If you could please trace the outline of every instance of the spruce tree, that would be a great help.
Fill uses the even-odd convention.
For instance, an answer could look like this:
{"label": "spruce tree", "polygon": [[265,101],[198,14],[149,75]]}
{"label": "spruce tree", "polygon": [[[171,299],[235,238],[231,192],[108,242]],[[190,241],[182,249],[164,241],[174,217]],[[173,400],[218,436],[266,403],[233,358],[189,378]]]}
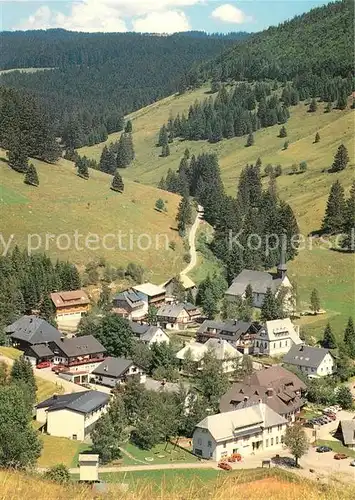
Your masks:
{"label": "spruce tree", "polygon": [[248,284],[245,290],[245,299],[246,305],[250,306],[248,307],[253,307],[253,290],[251,284]]}
{"label": "spruce tree", "polygon": [[16,171],[21,173],[25,173],[28,168],[28,157],[24,148],[22,145],[16,142],[11,147],[8,153],[8,163],[11,168]]}
{"label": "spruce tree", "polygon": [[190,202],[188,198],[189,197],[184,196],[181,200],[178,208],[178,212],[176,218],[176,220],[178,224],[178,230],[181,235],[185,233],[187,225],[191,224],[192,220],[192,212]]}
{"label": "spruce tree", "polygon": [[314,288],[311,293],[310,297],[310,301],[311,309],[312,310],[314,314],[317,314],[319,312],[320,308],[320,301],[319,297],[318,290]]}
{"label": "spruce tree", "polygon": [[349,162],[349,157],[347,148],[342,143],[338,148],[338,149],[334,157],[334,160],[330,170],[332,172],[338,172],[344,170]]}
{"label": "spruce tree", "polygon": [[168,144],[168,134],[167,129],[165,123],[161,128],[159,133],[158,146],[162,147]]}
{"label": "spruce tree", "polygon": [[324,331],[323,339],[322,341],[322,345],[324,348],[331,349],[335,349],[337,346],[336,340],[331,328],[330,324],[328,323]]}
{"label": "spruce tree", "polygon": [[346,206],[344,196],[344,190],[338,179],[331,187],[330,193],[328,198],[327,205],[324,218],[322,224],[322,231],[329,233],[338,233],[342,231],[344,226],[346,211]]}
{"label": "spruce tree", "polygon": [[35,166],[31,163],[30,163],[27,170],[25,175],[24,182],[29,185],[36,186],[40,185],[39,184],[39,180],[37,172]]}
{"label": "spruce tree", "polygon": [[133,145],[131,134],[121,134],[121,136],[118,144],[117,153],[116,164],[117,168],[127,168],[130,164],[134,158],[134,154]]}
{"label": "spruce tree", "polygon": [[271,289],[272,288],[268,288],[265,294],[264,300],[261,309],[261,319],[263,322],[278,319],[280,318],[280,312],[278,302],[273,293]]}
{"label": "spruce tree", "polygon": [[132,129],[133,129],[131,120],[128,120],[126,124],[125,129],[124,128],[125,133],[132,133]]}
{"label": "spruce tree", "polygon": [[327,113],[331,112],[332,108],[332,103],[333,102],[329,101],[326,106],[324,112]]}
{"label": "spruce tree", "polygon": [[350,191],[349,197],[346,201],[346,208],[344,220],[344,225],[343,229],[345,236],[341,244],[342,248],[349,251],[354,252],[355,250],[355,181],[353,181]]}
{"label": "spruce tree", "polygon": [[309,110],[307,111],[311,112],[315,112],[317,109],[317,103],[315,98],[314,97],[311,101],[310,105],[309,106]]}
{"label": "spruce tree", "polygon": [[287,137],[287,131],[285,127],[286,126],[282,126],[279,132],[279,136],[280,138],[284,138]]}
{"label": "spruce tree", "polygon": [[314,143],[316,143],[320,142],[320,135],[318,131],[315,136]]}
{"label": "spruce tree", "polygon": [[283,149],[286,150],[288,149],[289,145],[289,141],[285,141],[284,144]]}
{"label": "spruce tree", "polygon": [[252,133],[249,133],[247,140],[246,147],[249,147],[253,145],[254,143],[254,137]]}
{"label": "spruce tree", "polygon": [[336,105],[337,108],[343,110],[347,107],[347,97],[346,93],[344,89],[339,89],[338,97]]}
{"label": "spruce tree", "polygon": [[116,161],[114,153],[105,145],[102,151],[99,164],[99,169],[103,172],[113,175],[115,173],[116,167]]}
{"label": "spruce tree", "polygon": [[170,154],[170,149],[168,144],[166,144],[162,146],[161,158],[162,157],[168,157]]}
{"label": "spruce tree", "polygon": [[344,332],[344,347],[347,354],[353,359],[355,359],[355,331],[353,319],[354,318],[350,317],[349,318],[346,328]]}
{"label": "spruce tree", "polygon": [[75,163],[76,169],[77,167],[77,172],[78,176],[86,180],[89,179],[89,174],[88,163],[86,157],[79,157]]}
{"label": "spruce tree", "polygon": [[111,187],[111,189],[117,192],[123,192],[124,190],[124,184],[121,176],[118,170],[117,169],[112,180]]}

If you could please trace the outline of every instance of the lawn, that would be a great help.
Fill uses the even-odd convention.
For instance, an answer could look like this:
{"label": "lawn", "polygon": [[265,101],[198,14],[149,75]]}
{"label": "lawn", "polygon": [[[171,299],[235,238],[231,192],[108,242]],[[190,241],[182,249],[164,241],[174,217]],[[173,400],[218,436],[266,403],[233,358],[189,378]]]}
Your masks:
{"label": "lawn", "polygon": [[36,396],[37,401],[40,402],[50,397],[54,394],[59,394],[63,392],[63,387],[59,384],[44,379],[39,377],[36,377],[36,383],[37,387]]}
{"label": "lawn", "polygon": [[184,450],[169,443],[167,446],[164,444],[160,444],[152,448],[152,450],[143,450],[131,443],[126,443],[122,448],[137,460],[134,460],[123,453],[123,465],[155,464],[178,463],[188,462],[186,463],[198,462],[198,459],[193,455]]}
{"label": "lawn", "polygon": [[18,193],[12,189],[4,186],[0,184],[0,203],[3,203],[8,205],[13,204],[19,204],[28,203],[28,199],[24,196],[23,195]]}
{"label": "lawn", "polygon": [[2,355],[11,359],[14,360],[20,357],[23,353],[23,352],[13,347],[10,347],[0,346],[0,355]]}
{"label": "lawn", "polygon": [[42,453],[37,463],[38,467],[49,467],[59,463],[62,463],[68,467],[77,467],[78,455],[82,452],[90,449],[90,445],[77,441],[61,437],[50,436],[45,434],[41,434],[40,437],[43,443]]}
{"label": "lawn", "polygon": [[340,441],[336,440],[337,441],[329,440],[317,440],[315,444],[317,445],[315,446],[327,446],[331,448],[335,453],[343,453],[350,457],[355,458],[355,450],[352,450],[343,445]]}
{"label": "lawn", "polygon": [[212,276],[214,273],[221,274],[224,265],[216,258],[208,247],[208,243],[210,243],[213,238],[213,230],[211,226],[205,222],[200,225],[197,231],[197,240],[196,244],[197,256],[197,264],[193,270],[189,273],[189,277],[197,284],[204,280],[208,275]]}

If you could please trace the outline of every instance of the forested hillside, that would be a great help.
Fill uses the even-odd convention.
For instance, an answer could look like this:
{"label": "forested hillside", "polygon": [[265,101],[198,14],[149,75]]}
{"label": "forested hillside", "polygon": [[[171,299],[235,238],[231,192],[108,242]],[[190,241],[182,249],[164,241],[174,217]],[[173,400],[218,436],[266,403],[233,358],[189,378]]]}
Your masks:
{"label": "forested hillside", "polygon": [[232,44],[238,35],[221,37],[209,36],[197,36],[192,33],[174,35],[165,37],[131,33],[104,34],[100,33],[77,33],[60,30],[47,31],[5,32],[0,35],[1,54],[0,61],[0,68],[51,67],[55,69],[48,71],[28,73],[16,71],[1,75],[0,83],[6,86],[31,91],[38,97],[50,116],[57,135],[74,138],[76,147],[99,142],[106,139],[108,134],[123,129],[123,114],[133,111],[187,86],[186,74],[194,64],[210,59]]}
{"label": "forested hillside", "polygon": [[[352,72],[354,56],[353,37],[354,15],[354,4],[352,0],[343,0],[314,9],[282,24],[251,36],[246,41],[237,43],[233,48],[227,50],[213,61],[205,63],[199,68],[198,77],[204,79],[211,77],[211,79],[225,81],[229,79],[238,80],[245,79],[249,80],[276,79],[280,81],[295,79],[296,82],[303,81],[304,83],[312,81],[312,74],[323,78],[328,77],[340,76],[345,77]],[[194,69],[190,74],[196,80],[196,73]]]}

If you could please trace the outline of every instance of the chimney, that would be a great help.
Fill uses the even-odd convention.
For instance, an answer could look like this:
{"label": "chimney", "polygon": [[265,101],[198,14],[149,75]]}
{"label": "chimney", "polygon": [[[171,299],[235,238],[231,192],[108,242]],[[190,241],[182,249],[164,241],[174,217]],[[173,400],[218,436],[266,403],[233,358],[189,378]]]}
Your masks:
{"label": "chimney", "polygon": [[246,402],[248,401],[249,397],[248,396],[244,396],[244,397],[243,401]]}
{"label": "chimney", "polygon": [[54,394],[53,397],[54,400],[58,399],[58,395],[56,394]]}
{"label": "chimney", "polygon": [[267,397],[272,397],[274,392],[273,389],[274,388],[267,388],[266,393]]}
{"label": "chimney", "polygon": [[64,342],[65,338],[64,336],[59,339],[61,340],[59,341]]}

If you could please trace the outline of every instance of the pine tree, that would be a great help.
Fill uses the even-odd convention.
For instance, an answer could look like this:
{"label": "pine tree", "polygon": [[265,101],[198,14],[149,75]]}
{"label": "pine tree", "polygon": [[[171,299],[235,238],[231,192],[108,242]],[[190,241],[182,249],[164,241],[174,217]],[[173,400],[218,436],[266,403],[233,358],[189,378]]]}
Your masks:
{"label": "pine tree", "polygon": [[265,322],[266,321],[274,320],[280,318],[280,311],[277,299],[275,297],[271,289],[272,288],[268,288],[265,294],[264,300],[261,309],[261,320]]}
{"label": "pine tree", "polygon": [[16,142],[11,147],[8,153],[8,163],[11,168],[16,171],[22,173],[26,172],[28,168],[28,157],[24,148],[22,145]]}
{"label": "pine tree", "polygon": [[99,164],[99,169],[103,172],[113,175],[115,173],[116,167],[116,161],[114,153],[105,145],[102,151]]}
{"label": "pine tree", "polygon": [[166,144],[162,146],[161,158],[162,157],[168,157],[170,154],[170,149],[168,144]]}
{"label": "pine tree", "polygon": [[316,143],[320,142],[320,135],[318,131],[315,136],[314,143]]}
{"label": "pine tree", "polygon": [[132,133],[132,129],[133,129],[131,120],[128,120],[126,124],[125,129],[124,128],[125,133]]}
{"label": "pine tree", "polygon": [[160,210],[160,212],[164,210],[165,206],[164,201],[160,198],[156,200],[155,207],[159,212]]}
{"label": "pine tree", "polygon": [[113,178],[111,186],[111,189],[118,192],[123,192],[124,190],[124,184],[121,176],[118,170],[116,170],[116,171]]}
{"label": "pine tree", "polygon": [[328,323],[324,331],[323,339],[322,341],[322,345],[324,348],[331,349],[335,349],[337,346],[336,340],[331,328],[330,324]]}
{"label": "pine tree", "polygon": [[314,314],[316,314],[319,312],[320,308],[320,301],[319,297],[318,290],[314,288],[311,293],[310,298],[310,302],[311,308]]}
{"label": "pine tree", "polygon": [[343,110],[347,107],[347,97],[346,93],[344,89],[339,89],[337,102],[336,105],[337,108]]}
{"label": "pine tree", "polygon": [[278,177],[282,175],[282,167],[279,163],[277,166],[276,164],[275,170],[274,172],[276,177]]}
{"label": "pine tree", "polygon": [[279,136],[280,138],[284,138],[287,137],[287,131],[285,127],[286,126],[282,126],[279,132]]}
{"label": "pine tree", "polygon": [[311,112],[315,112],[317,109],[317,103],[315,98],[314,97],[311,101],[310,105],[309,106],[309,110],[307,111]]}
{"label": "pine tree", "polygon": [[331,112],[332,108],[332,103],[333,102],[329,101],[326,106],[324,112],[327,113]]}
{"label": "pine tree", "polygon": [[254,137],[252,133],[249,133],[247,140],[246,147],[249,147],[253,145],[254,143]]}
{"label": "pine tree", "polygon": [[83,158],[79,157],[75,163],[75,167],[77,168],[77,172],[78,176],[86,180],[89,178],[89,174],[88,163],[86,157]]}
{"label": "pine tree", "polygon": [[167,129],[165,123],[161,128],[159,133],[158,146],[162,147],[163,146],[168,144],[168,134]]}
{"label": "pine tree", "polygon": [[328,198],[327,205],[324,218],[322,224],[322,231],[329,233],[337,233],[341,232],[344,226],[346,211],[346,207],[344,195],[344,190],[338,179],[331,187],[330,193]]}
{"label": "pine tree", "polygon": [[38,186],[39,184],[39,180],[36,168],[35,167],[32,163],[30,163],[26,172],[24,180],[24,183],[29,184],[27,185]]}
{"label": "pine tree", "polygon": [[344,220],[344,225],[343,229],[345,236],[341,244],[342,248],[343,248],[351,252],[355,252],[355,181],[353,181],[349,197],[346,201],[346,210]]}
{"label": "pine tree", "polygon": [[338,148],[338,149],[334,157],[334,160],[330,170],[332,172],[338,172],[344,170],[349,162],[349,157],[347,148],[342,143]]}
{"label": "pine tree", "polygon": [[344,348],[347,354],[353,359],[355,359],[355,331],[353,319],[354,318],[350,317],[349,318],[346,328],[344,332]]}
{"label": "pine tree", "polygon": [[121,136],[118,144],[117,153],[116,164],[117,168],[127,168],[130,164],[134,158],[134,154],[132,138],[131,134],[121,134]]}
{"label": "pine tree", "polygon": [[253,290],[251,284],[248,284],[245,290],[245,301],[246,303],[249,307],[253,307]]}
{"label": "pine tree", "polygon": [[176,218],[177,223],[178,221],[178,230],[180,234],[184,234],[186,230],[187,225],[191,224],[192,220],[192,211],[190,202],[188,198],[189,197],[184,196],[181,200],[178,208],[178,212]]}

